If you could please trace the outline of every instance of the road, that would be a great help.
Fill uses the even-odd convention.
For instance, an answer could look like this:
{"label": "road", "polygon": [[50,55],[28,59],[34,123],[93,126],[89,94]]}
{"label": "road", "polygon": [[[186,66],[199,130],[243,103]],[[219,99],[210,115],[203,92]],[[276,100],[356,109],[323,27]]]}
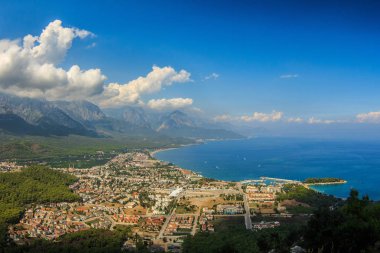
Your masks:
{"label": "road", "polygon": [[[176,207],[174,207],[171,212],[166,218],[166,220],[161,229],[157,238],[160,239],[162,239],[163,238],[164,232],[170,221],[172,217],[175,213]],[[179,193],[177,197],[175,199],[175,205],[176,205],[178,200],[184,195],[184,192],[180,192],[182,193]]]}
{"label": "road", "polygon": [[172,217],[175,213],[176,208],[173,208],[173,209],[170,215],[166,216],[166,218],[165,222],[162,227],[157,238],[160,239],[162,239],[164,234],[164,232],[166,229]]}
{"label": "road", "polygon": [[241,183],[238,183],[239,190],[241,194],[243,194],[244,203],[245,215],[244,214],[245,220],[245,225],[247,230],[251,230],[252,228],[252,223],[250,215],[250,210],[248,201],[247,197],[242,188],[242,187]]}
{"label": "road", "polygon": [[200,209],[199,207],[196,213],[194,218],[194,222],[192,230],[191,235],[195,235],[198,224],[198,220],[200,213]]}

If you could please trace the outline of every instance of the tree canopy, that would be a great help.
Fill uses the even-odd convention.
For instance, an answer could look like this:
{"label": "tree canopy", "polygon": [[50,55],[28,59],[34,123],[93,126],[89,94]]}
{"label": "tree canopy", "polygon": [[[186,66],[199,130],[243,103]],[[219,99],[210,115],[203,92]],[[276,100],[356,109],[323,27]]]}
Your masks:
{"label": "tree canopy", "polygon": [[76,177],[71,175],[52,170],[43,166],[32,166],[24,169],[20,172],[4,173],[0,173],[0,247],[4,242],[4,238],[6,234],[8,224],[18,222],[27,204],[35,203],[66,202],[71,202],[80,200],[80,197],[76,194],[72,192],[68,186],[76,181]]}

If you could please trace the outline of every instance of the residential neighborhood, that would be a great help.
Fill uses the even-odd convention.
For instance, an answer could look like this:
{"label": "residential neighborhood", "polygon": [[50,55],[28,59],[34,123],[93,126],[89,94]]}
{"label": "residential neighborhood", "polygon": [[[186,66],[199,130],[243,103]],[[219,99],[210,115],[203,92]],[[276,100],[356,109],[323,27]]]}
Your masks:
{"label": "residential neighborhood", "polygon": [[[73,168],[60,168],[56,170],[76,176],[79,180],[69,187],[82,198],[82,202],[66,203],[52,203],[41,205],[32,205],[26,211],[19,223],[9,228],[10,237],[18,244],[22,244],[33,238],[41,238],[49,240],[55,240],[64,234],[95,228],[108,229],[112,230],[118,225],[131,227],[134,233],[141,237],[146,244],[166,250],[179,251],[184,236],[193,235],[198,232],[215,232],[215,221],[223,217],[247,217],[272,214],[287,215],[286,208],[276,201],[276,194],[281,192],[282,183],[276,182],[267,183],[263,180],[258,180],[253,183],[238,183],[208,179],[191,171],[152,158],[149,152],[131,152],[117,155],[103,166],[96,166],[87,169]],[[263,221],[252,225],[246,224],[248,229],[262,229],[280,226],[279,221],[267,223]],[[128,240],[125,247],[134,247],[133,241]],[[242,185],[243,193],[238,186]]]}

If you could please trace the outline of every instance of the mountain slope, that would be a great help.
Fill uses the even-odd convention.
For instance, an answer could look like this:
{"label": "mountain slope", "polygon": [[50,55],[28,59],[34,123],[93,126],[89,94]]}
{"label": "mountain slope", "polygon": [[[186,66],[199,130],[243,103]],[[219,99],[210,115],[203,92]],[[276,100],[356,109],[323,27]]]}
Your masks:
{"label": "mountain slope", "polygon": [[12,133],[17,133],[45,135],[65,135],[70,134],[91,135],[95,135],[95,133],[85,127],[79,122],[75,120],[54,104],[44,100],[17,97],[8,95],[0,94],[0,113],[3,124],[0,125],[2,129]]}
{"label": "mountain slope", "polygon": [[145,128],[151,128],[148,117],[143,109],[138,107],[126,107],[124,112],[123,115],[123,120],[132,125],[133,125]]}
{"label": "mountain slope", "polygon": [[188,115],[183,112],[177,110],[162,118],[162,120],[161,124],[157,130],[158,131],[162,131],[174,129],[177,129],[185,127],[195,127],[195,123],[193,121]]}
{"label": "mountain slope", "polygon": [[88,122],[102,120],[106,118],[106,116],[100,108],[94,104],[90,102],[86,101],[56,101],[52,103],[62,110],[71,117],[76,120],[83,123]]}
{"label": "mountain slope", "polygon": [[183,137],[195,139],[228,139],[243,138],[243,136],[228,130],[220,129],[211,129],[202,127],[196,124],[194,120],[185,113],[180,111],[175,111],[162,118],[161,124],[156,131],[168,135],[172,137]]}

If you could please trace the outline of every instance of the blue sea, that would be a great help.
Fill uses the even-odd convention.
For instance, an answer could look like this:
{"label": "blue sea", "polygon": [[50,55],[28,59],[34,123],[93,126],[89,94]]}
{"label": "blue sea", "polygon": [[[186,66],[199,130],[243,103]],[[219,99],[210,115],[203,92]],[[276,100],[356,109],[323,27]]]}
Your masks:
{"label": "blue sea", "polygon": [[380,200],[380,141],[343,141],[277,138],[252,138],[254,139],[221,141],[210,142],[203,144],[162,151],[155,154],[156,159],[168,161],[201,174],[206,177],[224,180],[238,181],[248,179],[256,179],[261,176],[298,180],[302,180],[309,177],[337,177],[347,180],[348,184],[323,186],[313,186],[316,190],[339,197],[346,198],[351,188],[359,190],[360,194],[368,194],[372,200]]}

